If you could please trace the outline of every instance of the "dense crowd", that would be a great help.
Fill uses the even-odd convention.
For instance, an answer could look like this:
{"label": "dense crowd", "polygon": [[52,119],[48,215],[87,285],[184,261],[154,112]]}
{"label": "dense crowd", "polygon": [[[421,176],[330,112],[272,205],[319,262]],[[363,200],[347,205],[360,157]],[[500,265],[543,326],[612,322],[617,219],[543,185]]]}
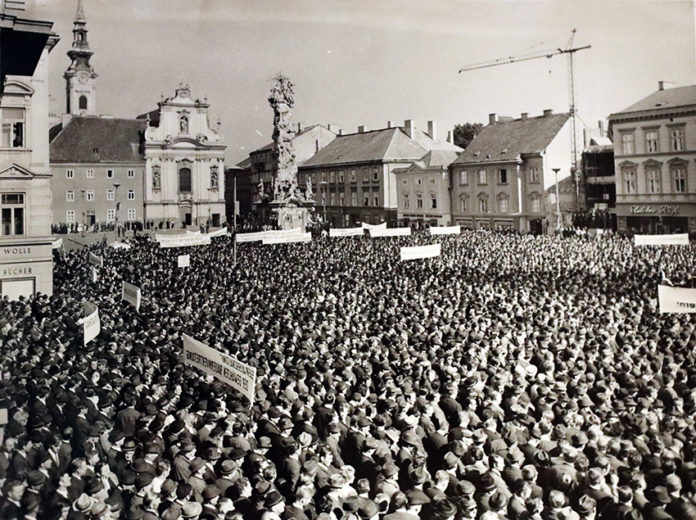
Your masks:
{"label": "dense crowd", "polygon": [[[105,259],[93,283],[86,248],[55,259],[54,296],[0,303],[0,366],[4,376],[0,396],[10,413],[0,454],[0,518],[334,520],[501,519],[696,519],[696,340],[694,315],[659,314],[655,289],[664,273],[676,284],[688,278],[696,264],[695,247],[637,248],[622,238],[538,237],[467,231],[456,237],[417,236],[394,239],[343,238],[284,245],[239,244],[238,265],[232,265],[232,241],[227,237],[213,239],[213,245],[190,249],[160,249],[142,236],[131,249],[90,249]],[[258,368],[253,404],[220,382],[180,362],[184,333]],[[399,263],[399,246],[442,242],[442,258]],[[80,321],[86,299],[99,306],[102,333],[85,346]],[[121,280],[140,286],[143,296],[140,312],[121,300]],[[191,267],[177,269],[177,254],[191,253]]]}

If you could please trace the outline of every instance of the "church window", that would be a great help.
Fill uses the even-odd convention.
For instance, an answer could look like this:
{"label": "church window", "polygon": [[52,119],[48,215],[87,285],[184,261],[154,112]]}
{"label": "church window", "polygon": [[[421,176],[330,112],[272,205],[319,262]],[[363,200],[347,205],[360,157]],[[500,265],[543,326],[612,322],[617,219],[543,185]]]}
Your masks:
{"label": "church window", "polygon": [[179,170],[179,193],[190,193],[192,190],[192,185],[191,170],[186,162]]}
{"label": "church window", "polygon": [[87,96],[81,95],[79,98],[79,109],[82,110],[87,110],[88,106]]}

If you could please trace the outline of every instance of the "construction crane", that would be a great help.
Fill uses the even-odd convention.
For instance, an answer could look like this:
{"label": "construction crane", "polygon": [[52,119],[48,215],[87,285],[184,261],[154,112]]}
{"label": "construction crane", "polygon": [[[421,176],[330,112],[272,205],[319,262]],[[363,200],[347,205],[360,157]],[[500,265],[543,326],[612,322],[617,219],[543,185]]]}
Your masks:
{"label": "construction crane", "polygon": [[564,54],[568,55],[569,71],[569,112],[571,117],[572,137],[572,172],[576,186],[576,204],[579,210],[579,190],[580,180],[577,167],[577,155],[576,114],[573,58],[575,53],[579,51],[591,48],[591,44],[579,47],[573,47],[576,29],[573,29],[565,48],[559,48],[542,53],[527,55],[510,56],[490,61],[473,64],[460,69],[459,73],[502,65],[543,58],[551,58],[554,56]]}

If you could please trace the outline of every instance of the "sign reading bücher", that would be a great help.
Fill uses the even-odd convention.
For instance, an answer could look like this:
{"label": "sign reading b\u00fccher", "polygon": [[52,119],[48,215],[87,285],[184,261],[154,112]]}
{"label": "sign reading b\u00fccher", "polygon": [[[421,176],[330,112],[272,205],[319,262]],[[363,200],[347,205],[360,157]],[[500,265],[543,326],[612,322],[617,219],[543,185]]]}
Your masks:
{"label": "sign reading b\u00fccher", "polygon": [[692,288],[673,287],[666,285],[658,285],[658,291],[659,309],[660,313],[696,313],[696,289]]}
{"label": "sign reading b\u00fccher", "polygon": [[185,363],[195,367],[217,378],[231,386],[247,397],[251,403],[254,397],[256,374],[256,368],[243,363],[228,355],[224,354],[185,334],[183,336],[184,358]]}

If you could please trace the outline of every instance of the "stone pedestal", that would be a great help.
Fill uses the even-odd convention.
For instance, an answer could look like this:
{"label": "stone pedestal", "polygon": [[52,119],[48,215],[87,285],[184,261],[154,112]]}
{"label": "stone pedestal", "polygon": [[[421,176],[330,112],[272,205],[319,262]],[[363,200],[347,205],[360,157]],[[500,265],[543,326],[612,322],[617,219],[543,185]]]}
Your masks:
{"label": "stone pedestal", "polygon": [[309,224],[314,203],[308,202],[301,205],[292,204],[292,205],[281,203],[271,203],[273,213],[276,214],[279,227],[284,230],[299,228],[304,232]]}

